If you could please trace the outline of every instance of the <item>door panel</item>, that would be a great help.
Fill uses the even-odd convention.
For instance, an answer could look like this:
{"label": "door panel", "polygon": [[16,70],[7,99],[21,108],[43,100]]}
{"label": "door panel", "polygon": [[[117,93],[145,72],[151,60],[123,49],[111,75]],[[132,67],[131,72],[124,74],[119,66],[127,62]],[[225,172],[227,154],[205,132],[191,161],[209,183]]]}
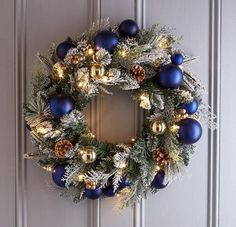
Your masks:
{"label": "door panel", "polygon": [[[234,115],[235,111],[234,86],[235,79],[234,70],[235,41],[236,5],[234,0],[206,0],[193,1],[181,0],[177,1],[167,0],[123,0],[119,1],[93,0],[2,0],[0,14],[1,35],[0,40],[1,50],[0,55],[1,89],[2,105],[0,122],[2,129],[0,133],[1,148],[0,169],[0,226],[9,227],[42,227],[53,226],[62,227],[66,226],[75,227],[106,227],[110,226],[135,227],[150,227],[154,226],[169,227],[233,227],[235,220],[234,209],[235,195],[235,181],[234,172],[235,160],[233,151],[235,146],[234,137],[235,119]],[[75,36],[89,27],[92,21],[109,16],[112,23],[118,23],[124,19],[131,18],[135,19],[144,27],[148,27],[153,24],[167,25],[176,29],[175,34],[183,37],[180,48],[195,56],[200,56],[200,60],[189,67],[198,75],[209,92],[207,98],[212,106],[214,112],[218,114],[218,131],[214,132],[210,131],[205,127],[202,139],[198,142],[196,152],[192,157],[189,168],[167,188],[162,190],[156,195],[151,195],[133,208],[129,208],[121,212],[116,210],[115,205],[117,198],[99,200],[94,202],[86,200],[78,204],[59,196],[59,192],[52,189],[51,174],[38,167],[33,160],[23,161],[23,153],[34,151],[30,141],[29,131],[25,136],[25,127],[22,118],[22,105],[30,96],[32,71],[37,51],[45,54],[52,41],[58,43],[70,36]],[[126,142],[135,137],[140,130],[142,113],[132,99],[129,92],[112,89],[114,96],[104,95],[97,98],[86,108],[85,112],[88,122],[98,139],[114,142]]]}

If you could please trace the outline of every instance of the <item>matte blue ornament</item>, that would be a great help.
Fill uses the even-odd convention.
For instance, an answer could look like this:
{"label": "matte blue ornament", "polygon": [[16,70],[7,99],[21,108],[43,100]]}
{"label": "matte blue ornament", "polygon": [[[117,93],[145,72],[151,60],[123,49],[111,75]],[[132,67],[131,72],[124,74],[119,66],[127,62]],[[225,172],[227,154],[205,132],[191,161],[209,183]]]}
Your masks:
{"label": "matte blue ornament", "polygon": [[49,104],[51,113],[54,117],[59,118],[66,114],[70,113],[73,110],[74,106],[74,102],[72,98],[68,96],[60,95],[56,95],[49,99]]}
{"label": "matte blue ornament", "polygon": [[169,64],[162,67],[161,68],[157,74],[157,83],[163,88],[170,88],[172,89],[177,88],[182,84],[183,78],[183,74],[181,69],[176,65],[173,64]]}
{"label": "matte blue ornament", "polygon": [[181,65],[182,64],[184,59],[183,55],[179,53],[176,53],[172,55],[171,58],[172,63],[176,65]]}
{"label": "matte blue ornament", "polygon": [[165,187],[169,184],[165,182],[165,172],[163,171],[159,171],[155,176],[151,184],[152,187],[159,189],[165,188]]}
{"label": "matte blue ornament", "polygon": [[99,198],[102,194],[102,190],[98,187],[95,189],[85,189],[85,196],[89,199],[94,200]]}
{"label": "matte blue ornament", "polygon": [[179,105],[180,110],[181,109],[185,109],[188,114],[194,114],[197,110],[199,105],[197,101],[197,100],[194,99],[192,102],[188,103],[183,103]]}
{"label": "matte blue ornament", "polygon": [[121,190],[128,186],[130,186],[130,183],[126,177],[123,177],[121,181],[120,180],[118,190]]}
{"label": "matte blue ornament", "polygon": [[101,31],[96,35],[94,39],[95,47],[97,49],[103,48],[107,50],[109,53],[113,53],[117,45],[119,40],[118,41],[118,37],[115,33],[108,31]]}
{"label": "matte blue ornament", "polygon": [[178,138],[181,143],[186,144],[193,144],[198,141],[201,137],[202,133],[202,128],[200,124],[197,120],[189,118],[188,118],[180,121],[179,126],[180,126],[179,131],[179,138]]}
{"label": "matte blue ornament", "polygon": [[56,51],[56,53],[59,59],[60,58],[61,60],[65,60],[63,59],[65,58],[67,53],[71,48],[75,48],[76,46],[69,41],[65,41],[61,43],[57,46]]}
{"label": "matte blue ornament", "polygon": [[114,188],[112,186],[108,186],[108,187],[104,189],[104,194],[108,197],[113,197],[115,195]]}
{"label": "matte blue ornament", "polygon": [[134,37],[138,34],[139,30],[139,28],[136,22],[130,19],[126,19],[128,20],[125,20],[120,24],[118,29],[119,33],[119,34],[122,38],[127,37]]}
{"label": "matte blue ornament", "polygon": [[54,182],[57,186],[64,187],[65,187],[65,181],[62,181],[62,179],[66,171],[65,167],[67,166],[65,165],[60,164],[56,165],[53,169],[52,174],[52,178]]}

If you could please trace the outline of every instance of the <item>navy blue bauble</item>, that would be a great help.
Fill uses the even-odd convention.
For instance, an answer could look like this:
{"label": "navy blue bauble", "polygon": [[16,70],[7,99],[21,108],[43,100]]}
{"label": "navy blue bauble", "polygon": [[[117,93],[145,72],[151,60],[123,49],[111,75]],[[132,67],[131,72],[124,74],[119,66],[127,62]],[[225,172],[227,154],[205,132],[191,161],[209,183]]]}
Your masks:
{"label": "navy blue bauble", "polygon": [[95,189],[85,189],[85,195],[88,199],[92,199],[93,200],[98,199],[102,194],[102,190],[98,187]]}
{"label": "navy blue bauble", "polygon": [[162,67],[157,74],[157,81],[159,85],[163,88],[170,88],[172,89],[177,88],[182,84],[183,78],[183,74],[181,69],[176,65],[172,64],[169,64]]}
{"label": "navy blue bauble", "polygon": [[181,120],[179,126],[180,126],[179,131],[179,138],[178,138],[181,143],[186,144],[193,144],[198,141],[201,137],[202,133],[202,128],[200,124],[197,120],[189,118]]}
{"label": "navy blue bauble", "polygon": [[185,109],[188,114],[194,114],[197,110],[199,105],[197,101],[197,100],[194,99],[192,102],[188,103],[183,103],[179,105],[180,110],[181,109]]}
{"label": "navy blue bauble", "polygon": [[94,39],[95,47],[97,49],[103,48],[109,52],[109,53],[113,53],[117,45],[119,40],[118,41],[118,37],[115,33],[108,31],[101,31],[96,35]]}
{"label": "navy blue bauble", "polygon": [[57,46],[56,51],[56,53],[59,59],[60,58],[62,60],[64,59],[66,55],[69,50],[69,49],[77,47],[69,41],[65,41],[61,43]]}
{"label": "navy blue bauble", "polygon": [[67,166],[60,164],[57,165],[53,168],[52,177],[53,180],[56,185],[61,187],[65,187],[65,181],[62,181],[62,179],[66,171],[65,167]]}
{"label": "navy blue bauble", "polygon": [[130,183],[126,177],[123,177],[121,181],[120,180],[118,190],[121,190],[128,186],[130,186]]}
{"label": "navy blue bauble", "polygon": [[165,188],[165,187],[169,184],[165,182],[165,172],[163,171],[159,171],[155,176],[153,180],[151,186],[152,184],[152,187],[159,189]]}
{"label": "navy blue bauble", "polygon": [[108,186],[108,187],[104,189],[104,195],[106,195],[108,197],[113,197],[115,195],[114,188],[112,186]]}
{"label": "navy blue bauble", "polygon": [[172,63],[176,65],[181,65],[182,64],[184,59],[182,54],[178,53],[176,53],[172,55],[171,58]]}
{"label": "navy blue bauble", "polygon": [[51,113],[53,116],[58,118],[63,116],[64,115],[69,113],[73,110],[74,106],[74,102],[72,98],[68,96],[58,95],[56,95],[49,99],[49,104]]}
{"label": "navy blue bauble", "polygon": [[138,34],[139,30],[139,28],[136,22],[130,19],[126,19],[128,20],[125,20],[120,24],[118,29],[119,33],[119,34],[122,38],[125,37],[134,37]]}

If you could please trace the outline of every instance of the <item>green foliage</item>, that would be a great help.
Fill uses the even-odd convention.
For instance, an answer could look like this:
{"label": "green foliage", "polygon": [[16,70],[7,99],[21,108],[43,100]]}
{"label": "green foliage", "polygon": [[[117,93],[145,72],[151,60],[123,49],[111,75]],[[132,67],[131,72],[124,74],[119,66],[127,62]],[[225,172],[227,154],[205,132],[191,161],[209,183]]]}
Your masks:
{"label": "green foliage", "polygon": [[[156,173],[156,163],[153,158],[153,152],[161,146],[171,157],[169,164],[164,168],[171,182],[172,177],[179,173],[182,167],[188,165],[190,157],[194,150],[194,146],[184,145],[178,141],[178,135],[170,131],[171,125],[176,123],[176,114],[178,110],[178,105],[184,101],[188,102],[195,98],[203,104],[202,95],[203,87],[193,73],[184,70],[184,84],[178,89],[163,89],[159,87],[155,80],[156,71],[162,66],[170,62],[169,54],[174,52],[174,45],[179,39],[173,35],[171,30],[165,27],[159,29],[157,25],[145,30],[141,30],[136,38],[122,38],[112,56],[106,50],[101,49],[91,58],[85,52],[93,45],[92,41],[97,32],[106,29],[117,33],[117,26],[110,26],[108,20],[103,20],[102,23],[96,23],[87,31],[72,41],[78,48],[68,52],[65,62],[56,57],[54,44],[50,47],[48,57],[38,54],[34,72],[32,94],[29,101],[24,107],[25,120],[31,129],[32,140],[37,150],[38,164],[44,168],[52,167],[59,163],[67,164],[65,178],[67,189],[61,190],[61,195],[71,197],[74,202],[78,202],[84,198],[85,182],[78,182],[75,177],[80,173],[85,174],[85,180],[95,181],[99,187],[105,187],[112,184],[114,190],[118,189],[122,177],[127,177],[132,183],[128,192],[120,192],[122,203],[121,207],[132,205],[146,195],[148,191],[154,192],[158,191],[151,187],[151,183]],[[88,103],[100,93],[109,93],[108,86],[114,86],[124,90],[131,90],[133,98],[140,102],[140,94],[147,94],[150,107],[147,111],[146,118],[142,133],[133,145],[127,144],[113,144],[97,140],[91,133],[82,112]],[[75,110],[59,119],[55,118],[51,115],[48,100],[58,94],[68,95],[74,99]],[[73,145],[66,155],[64,159],[57,158],[54,152],[56,142],[63,139],[69,140]],[[92,147],[96,153],[96,160],[88,165],[84,163],[79,152],[84,147]],[[166,123],[167,128],[163,135],[155,135],[150,128],[150,122],[161,118]],[[130,68],[138,63],[145,71],[146,77],[142,83],[138,83],[130,73]],[[105,71],[104,77],[95,79],[91,76],[91,67],[95,64],[101,65]],[[55,63],[60,63],[63,74],[63,78],[57,77],[55,69]],[[185,64],[190,63],[195,58],[185,55]],[[71,60],[75,57],[81,57],[80,61],[74,65]],[[162,48],[159,44],[167,38],[167,46]],[[154,67],[155,63],[159,61],[159,67]],[[208,118],[213,116],[205,114]],[[203,109],[200,113],[207,112]]]}

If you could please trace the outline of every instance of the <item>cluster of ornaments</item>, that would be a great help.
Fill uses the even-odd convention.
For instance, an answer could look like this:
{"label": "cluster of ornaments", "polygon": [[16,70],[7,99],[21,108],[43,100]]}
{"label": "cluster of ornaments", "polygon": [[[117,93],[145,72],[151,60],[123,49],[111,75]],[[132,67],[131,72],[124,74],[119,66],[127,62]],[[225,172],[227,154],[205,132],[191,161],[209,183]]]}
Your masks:
{"label": "cluster of ornaments", "polygon": [[[76,46],[71,40],[67,40],[59,44],[56,49],[56,54],[59,60],[53,67],[53,71],[52,80],[59,81],[63,78],[63,71],[66,70],[64,62],[69,62],[70,64],[79,65],[87,58],[91,59],[91,67],[89,71],[81,73],[76,80],[77,89],[86,92],[89,85],[88,80],[97,80],[105,77],[109,78],[104,66],[98,63],[93,63],[94,54],[101,49],[104,49],[112,55],[116,49],[121,39],[128,38],[135,38],[139,32],[139,28],[135,21],[131,20],[125,20],[119,25],[117,33],[109,30],[99,31],[93,39],[92,45],[83,51],[88,54],[84,56],[76,52]],[[190,145],[196,143],[200,138],[202,134],[202,128],[199,122],[191,116],[197,112],[199,104],[195,99],[190,102],[183,102],[177,108],[174,125],[169,125],[161,118],[150,121],[150,129],[154,136],[162,136],[168,129],[174,132],[180,143]],[[183,84],[183,71],[181,66],[184,61],[184,57],[181,53],[177,52],[170,55],[170,63],[162,66],[157,69],[153,81],[158,88],[165,90],[179,89]],[[120,191],[132,184],[124,175],[119,184],[119,188],[115,190],[112,185],[112,177],[105,188],[100,188],[95,182],[89,181],[85,181],[83,172],[77,176],[77,180],[84,183],[85,189],[84,196],[90,199],[97,199],[103,195],[109,197],[113,196]],[[52,178],[56,185],[60,187],[65,187],[65,182],[63,178],[66,172],[66,168],[67,164],[63,163],[67,154],[74,145],[69,139],[64,139],[56,142],[54,147],[55,155],[61,162],[53,167]],[[150,186],[157,189],[165,188],[168,184],[165,170],[171,159],[167,151],[161,147],[152,152],[152,157],[157,167],[156,174]],[[49,98],[48,102],[51,116],[55,119],[59,119],[68,114],[76,108],[75,104],[75,100],[71,97],[62,93],[58,93]],[[78,149],[78,155],[84,164],[89,165],[95,162],[97,158],[96,150],[92,147],[83,147]],[[132,77],[140,84],[145,80],[146,73],[144,68],[138,64],[134,64],[128,71],[129,75]],[[147,94],[140,95],[140,106],[146,109],[149,109],[149,98]],[[67,55],[72,49],[76,53],[72,55]]]}

